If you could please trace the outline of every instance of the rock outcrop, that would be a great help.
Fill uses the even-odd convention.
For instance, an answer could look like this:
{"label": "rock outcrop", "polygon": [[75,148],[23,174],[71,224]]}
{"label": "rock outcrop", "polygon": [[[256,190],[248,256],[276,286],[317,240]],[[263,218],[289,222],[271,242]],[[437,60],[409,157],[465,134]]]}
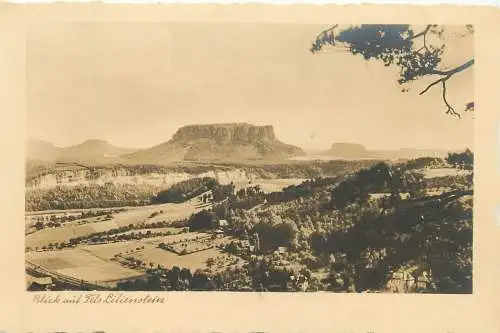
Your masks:
{"label": "rock outcrop", "polygon": [[272,126],[257,126],[245,123],[234,123],[230,124],[221,124],[193,125],[185,126],[179,129],[173,136],[171,141],[174,142],[184,143],[204,139],[212,140],[219,144],[256,144],[265,142],[268,143],[275,143],[277,140]]}
{"label": "rock outcrop", "polygon": [[251,160],[285,159],[291,157],[305,154],[301,148],[281,142],[277,139],[272,126],[258,126],[245,123],[230,123],[224,124],[190,125],[179,128],[169,141],[148,149],[142,150],[126,156],[124,162],[139,164],[162,164],[179,161],[224,161],[229,162]]}
{"label": "rock outcrop", "polygon": [[331,148],[325,153],[332,156],[340,157],[353,158],[361,158],[368,157],[372,154],[361,144],[349,143],[334,143]]}

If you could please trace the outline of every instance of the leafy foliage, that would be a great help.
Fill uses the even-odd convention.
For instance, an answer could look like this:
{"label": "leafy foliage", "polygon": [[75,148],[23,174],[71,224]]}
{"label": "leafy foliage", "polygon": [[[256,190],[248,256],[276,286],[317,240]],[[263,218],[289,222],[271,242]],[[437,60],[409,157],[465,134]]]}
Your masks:
{"label": "leafy foliage", "polygon": [[105,208],[131,206],[137,206],[149,204],[153,195],[160,190],[160,186],[144,184],[139,185],[107,183],[103,185],[96,184],[69,186],[59,186],[49,189],[28,188],[25,192],[25,211],[75,209],[100,208]]}
{"label": "leafy foliage", "polygon": [[461,153],[450,153],[446,159],[447,162],[455,166],[470,170],[473,168],[474,161],[474,157],[472,151],[469,149],[465,149],[467,150]]}
{"label": "leafy foliage", "polygon": [[[310,50],[313,54],[319,52],[327,46],[338,46],[345,47],[352,55],[360,55],[366,60],[379,60],[386,66],[395,66],[400,69],[398,84],[405,84],[428,76],[439,77],[419,94],[425,94],[432,86],[442,83],[442,97],[447,109],[447,113],[461,117],[448,102],[446,96],[446,82],[454,75],[471,67],[475,63],[473,58],[463,64],[452,69],[442,69],[442,60],[446,45],[443,35],[445,28],[437,25],[429,25],[421,29],[408,25],[388,25],[366,24],[341,29],[336,25],[321,32],[312,44]],[[474,102],[469,102],[465,107],[466,112],[474,109]],[[473,34],[473,27],[465,26],[466,34]],[[432,38],[434,43],[429,42]]]}

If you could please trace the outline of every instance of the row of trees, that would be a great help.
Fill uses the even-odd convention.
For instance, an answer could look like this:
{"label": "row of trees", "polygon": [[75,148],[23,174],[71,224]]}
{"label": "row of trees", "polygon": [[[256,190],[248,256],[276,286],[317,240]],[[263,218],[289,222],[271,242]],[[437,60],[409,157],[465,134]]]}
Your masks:
{"label": "row of trees", "polygon": [[166,190],[162,191],[153,197],[151,201],[156,204],[167,203],[179,203],[184,202],[199,195],[203,193],[211,190],[217,186],[218,182],[214,178],[208,177],[201,178],[192,178],[175,184]]}
{"label": "row of trees", "polygon": [[471,170],[473,169],[474,161],[474,157],[473,153],[470,149],[466,149],[464,152],[460,153],[450,153],[446,159],[447,162],[457,167],[462,168],[467,170]]}
{"label": "row of trees", "polygon": [[48,189],[30,188],[26,189],[25,196],[25,211],[80,209],[103,208],[146,205],[151,203],[151,197],[162,189],[162,185],[142,184],[116,184],[108,183],[103,185],[96,184],[69,186],[58,186]]}
{"label": "row of trees", "polygon": [[155,270],[151,269],[150,273],[151,275],[146,279],[138,279],[131,281],[120,282],[116,285],[118,290],[129,291],[159,291],[170,290],[175,291],[198,290],[215,290],[216,286],[209,274],[201,270],[197,270],[193,273],[188,269],[175,266],[171,269],[162,268],[159,264]]}
{"label": "row of trees", "polygon": [[340,177],[319,177],[313,179],[307,180],[300,184],[296,185],[291,185],[285,188],[278,192],[271,192],[266,195],[266,201],[269,203],[274,204],[291,201],[303,197],[311,196],[313,193],[321,191],[328,189],[332,187],[338,182]]}
{"label": "row of trees", "polygon": [[311,273],[308,269],[297,270],[290,267],[285,267],[274,264],[265,258],[261,260],[251,260],[248,264],[243,267],[236,267],[212,273],[198,269],[193,273],[188,269],[175,266],[170,269],[162,268],[159,264],[157,268],[149,270],[150,276],[146,279],[138,279],[131,281],[121,282],[117,284],[118,290],[131,291],[162,291],[166,290],[179,291],[213,291],[217,290],[222,291],[290,291],[299,289],[302,285],[292,282],[299,280],[295,277],[302,277],[301,281],[311,280]]}

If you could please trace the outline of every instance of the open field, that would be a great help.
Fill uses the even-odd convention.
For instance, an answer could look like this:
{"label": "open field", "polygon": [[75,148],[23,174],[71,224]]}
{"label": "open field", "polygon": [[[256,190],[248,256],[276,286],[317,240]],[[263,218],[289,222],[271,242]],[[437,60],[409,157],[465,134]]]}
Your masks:
{"label": "open field", "polygon": [[[70,238],[89,235],[96,232],[101,232],[131,224],[145,223],[146,224],[161,220],[170,221],[175,221],[187,218],[201,208],[197,206],[196,200],[192,200],[185,203],[179,204],[164,204],[151,206],[135,207],[128,209],[127,211],[115,214],[111,220],[81,224],[81,219],[66,223],[60,227],[43,229],[26,236],[26,246],[32,248],[45,246],[51,243],[67,242]],[[164,211],[152,219],[148,219],[152,212]],[[94,219],[87,219],[89,222]]]}
{"label": "open field", "polygon": [[215,259],[218,257],[222,259],[227,264],[218,268],[223,269],[228,266],[231,266],[238,258],[232,255],[226,254],[215,248],[212,248],[198,252],[184,255],[178,255],[172,252],[158,248],[149,248],[151,249],[146,249],[133,255],[133,257],[147,263],[151,262],[155,265],[159,264],[166,268],[171,268],[175,266],[182,268],[188,268],[193,272],[200,268],[202,270],[207,268],[207,260],[210,258]]}
{"label": "open field", "polygon": [[92,282],[102,282],[128,278],[142,275],[142,273],[131,269],[125,268],[117,263],[104,260],[82,249],[65,249],[67,250],[55,251],[33,252],[26,254],[26,259],[32,263],[41,266],[46,269],[67,276]]}
{"label": "open field", "polygon": [[467,170],[462,170],[455,168],[436,168],[434,169],[431,168],[423,170],[424,177],[427,178],[445,177],[448,176],[460,176],[467,175],[471,174],[471,171]]}
{"label": "open field", "polygon": [[194,233],[182,233],[174,235],[153,237],[140,240],[135,240],[104,244],[90,245],[79,246],[79,248],[105,260],[109,260],[118,254],[126,255],[128,253],[138,252],[144,249],[155,248],[160,242],[166,243],[183,241],[205,236],[208,234],[192,232]]}
{"label": "open field", "polygon": [[[66,249],[55,251],[28,252],[25,256],[26,260],[35,265],[40,266],[49,271],[89,282],[111,282],[141,276],[143,272],[123,266],[117,262],[115,256],[120,254],[122,258],[131,257],[137,260],[142,260],[145,264],[154,263],[155,266],[159,264],[166,268],[176,266],[189,269],[193,271],[207,268],[207,261],[210,257],[216,260],[215,269],[223,269],[229,266],[243,263],[232,255],[225,254],[216,248],[212,248],[198,252],[181,256],[167,250],[160,249],[156,246],[161,242],[165,243],[190,241],[200,237],[206,238],[209,234],[199,233],[186,233],[176,235],[157,237],[140,240],[94,245],[86,245],[71,249]],[[213,246],[230,241],[229,237],[213,240]]]}

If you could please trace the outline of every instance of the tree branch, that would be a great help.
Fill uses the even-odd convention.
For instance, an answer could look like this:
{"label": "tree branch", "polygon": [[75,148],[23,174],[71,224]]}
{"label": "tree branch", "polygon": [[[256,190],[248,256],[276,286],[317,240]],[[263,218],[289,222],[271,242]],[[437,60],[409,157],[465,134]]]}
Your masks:
{"label": "tree branch", "polygon": [[470,67],[474,64],[474,59],[471,59],[465,63],[453,69],[447,71],[433,70],[428,74],[445,75],[450,76],[455,74],[459,72],[461,72]]}
{"label": "tree branch", "polygon": [[454,75],[465,70],[470,67],[474,64],[474,58],[457,67],[447,71],[443,71],[435,70],[431,71],[428,75],[442,75],[443,77],[433,82],[426,87],[423,91],[418,94],[423,95],[432,87],[440,83],[442,84],[442,97],[447,109],[446,113],[453,115],[459,118],[461,118],[460,114],[456,112],[454,108],[448,103],[446,96],[446,81],[450,79]]}
{"label": "tree branch", "polygon": [[449,104],[446,98],[446,80],[443,80],[442,83],[442,96],[443,100],[448,108],[446,113],[449,114],[451,114],[459,118],[461,118],[460,114],[456,112],[454,108]]}
{"label": "tree branch", "polygon": [[421,32],[416,34],[417,35],[412,36],[411,39],[415,39],[420,37],[423,36],[425,37],[427,33],[428,33],[432,26],[433,25],[427,25],[425,29]]}
{"label": "tree branch", "polygon": [[442,82],[444,83],[446,81],[450,78],[451,78],[452,75],[448,75],[446,76],[441,78],[433,82],[426,87],[423,91],[418,94],[421,95],[422,95],[426,93],[430,88],[439,83]]}
{"label": "tree branch", "polygon": [[326,35],[327,33],[335,31],[333,30],[338,27],[338,24],[335,24],[335,25],[322,31],[316,36],[316,40],[317,40]]}

